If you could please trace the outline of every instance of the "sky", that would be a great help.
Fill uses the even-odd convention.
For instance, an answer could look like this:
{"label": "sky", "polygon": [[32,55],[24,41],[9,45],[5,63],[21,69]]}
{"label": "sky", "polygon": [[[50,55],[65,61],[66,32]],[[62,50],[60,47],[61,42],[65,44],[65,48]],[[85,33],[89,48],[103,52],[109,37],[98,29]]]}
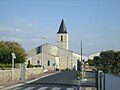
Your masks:
{"label": "sky", "polygon": [[84,55],[88,55],[105,50],[120,50],[120,0],[0,0],[0,40],[11,41],[15,41],[21,44],[24,49],[27,50],[34,48],[44,43],[49,43],[55,45],[57,44],[56,38],[56,34],[59,28],[62,19],[64,19],[65,24],[67,28],[67,31],[69,35],[69,49],[75,52],[80,53],[81,44],[80,44],[82,39],[83,45],[83,53]]}

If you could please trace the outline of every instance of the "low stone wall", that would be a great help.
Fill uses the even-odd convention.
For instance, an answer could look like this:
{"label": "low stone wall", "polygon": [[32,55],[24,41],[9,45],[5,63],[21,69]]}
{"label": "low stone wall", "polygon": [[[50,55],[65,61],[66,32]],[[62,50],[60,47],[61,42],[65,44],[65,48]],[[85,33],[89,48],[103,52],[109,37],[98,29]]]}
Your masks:
{"label": "low stone wall", "polygon": [[[12,81],[12,70],[0,70],[0,82],[7,82]],[[20,70],[19,69],[15,69],[14,72],[14,80],[19,80],[20,76]]]}
{"label": "low stone wall", "polygon": [[[26,80],[31,78],[32,77],[40,75],[42,72],[43,74],[43,68],[26,68],[25,77]],[[8,82],[12,81],[12,70],[0,70],[0,83],[4,82]],[[14,72],[14,80],[18,81],[19,80],[21,79],[21,74],[22,74],[20,69],[15,69]]]}
{"label": "low stone wall", "polygon": [[26,70],[26,74],[25,78],[28,79],[33,78],[31,77],[35,78],[34,77],[41,74],[42,72],[43,74],[43,68],[27,68]]}

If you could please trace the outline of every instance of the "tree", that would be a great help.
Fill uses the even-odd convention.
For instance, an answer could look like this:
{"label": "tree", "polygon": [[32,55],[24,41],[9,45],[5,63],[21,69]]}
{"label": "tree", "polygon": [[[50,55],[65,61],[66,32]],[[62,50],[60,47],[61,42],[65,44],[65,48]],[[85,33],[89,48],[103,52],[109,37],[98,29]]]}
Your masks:
{"label": "tree", "polygon": [[25,51],[21,46],[20,44],[16,42],[6,41],[1,41],[0,44],[0,63],[3,64],[11,64],[12,62],[12,58],[11,53],[14,52],[16,56],[15,63],[21,63],[25,62],[25,58],[26,56]]}
{"label": "tree", "polygon": [[89,61],[85,62],[89,64],[89,66],[94,66],[94,61],[90,59],[87,60]]}
{"label": "tree", "polygon": [[101,71],[108,73],[112,73],[116,75],[120,75],[120,51],[116,51],[116,52],[112,50],[106,50],[108,51],[103,51],[101,52],[99,57],[94,57],[94,59],[93,59],[95,67],[99,70],[103,70]]}

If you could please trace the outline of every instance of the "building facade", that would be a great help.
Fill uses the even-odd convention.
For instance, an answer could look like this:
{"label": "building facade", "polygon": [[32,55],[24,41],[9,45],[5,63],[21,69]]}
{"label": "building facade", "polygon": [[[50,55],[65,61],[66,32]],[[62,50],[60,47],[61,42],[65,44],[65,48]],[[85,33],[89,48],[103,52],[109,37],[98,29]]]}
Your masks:
{"label": "building facade", "polygon": [[[67,69],[67,68],[69,69],[80,70],[81,60],[81,55],[78,54],[73,52],[74,51],[69,50],[68,45],[69,47],[68,42],[68,35],[67,30],[65,24],[63,19],[60,25],[59,29],[57,33],[57,45],[47,44],[49,43],[44,44],[32,49],[31,50],[27,52],[27,62],[28,62],[33,65],[40,65],[44,67],[45,69],[50,70],[58,69],[62,70],[63,69]],[[87,59],[85,58],[87,57],[83,56],[84,58],[82,59]]]}

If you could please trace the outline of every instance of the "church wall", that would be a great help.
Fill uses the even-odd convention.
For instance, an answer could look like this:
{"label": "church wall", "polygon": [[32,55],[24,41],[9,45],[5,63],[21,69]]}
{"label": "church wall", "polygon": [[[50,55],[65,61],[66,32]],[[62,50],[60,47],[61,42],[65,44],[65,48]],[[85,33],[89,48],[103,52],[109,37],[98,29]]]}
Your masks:
{"label": "church wall", "polygon": [[81,55],[74,53],[72,53],[73,57],[73,66],[76,71],[78,66],[77,60],[79,60],[81,63]]}
{"label": "church wall", "polygon": [[67,69],[67,68],[71,69],[72,67],[72,53],[69,51],[59,48],[58,49],[58,55],[60,59],[60,69]]}
{"label": "church wall", "polygon": [[[45,68],[45,69],[50,70],[54,70],[55,68],[54,64],[56,63],[56,57],[52,55],[45,53],[43,55],[44,60],[43,58],[43,64]],[[48,61],[50,61],[50,65],[48,65]]]}
{"label": "church wall", "polygon": [[[57,34],[57,46],[64,49],[68,50],[68,34]],[[62,40],[64,41],[61,41],[61,36],[64,38]]]}
{"label": "church wall", "polygon": [[57,55],[57,47],[49,44],[46,44],[42,47],[44,47],[43,51],[52,55],[58,56]]}
{"label": "church wall", "polygon": [[30,57],[36,55],[36,48],[34,48],[26,52],[27,53],[27,57]]}
{"label": "church wall", "polygon": [[[39,54],[38,54],[32,57],[29,57],[27,61],[30,60],[30,64],[35,65],[43,65],[44,67],[44,69],[50,70],[54,70],[56,66],[54,66],[56,62],[58,68],[59,66],[59,58],[49,54],[45,53],[44,52],[42,56],[42,53]],[[49,60],[49,64],[48,66],[48,62]],[[39,64],[38,62],[39,60]],[[27,64],[28,64],[28,63],[27,62]]]}

